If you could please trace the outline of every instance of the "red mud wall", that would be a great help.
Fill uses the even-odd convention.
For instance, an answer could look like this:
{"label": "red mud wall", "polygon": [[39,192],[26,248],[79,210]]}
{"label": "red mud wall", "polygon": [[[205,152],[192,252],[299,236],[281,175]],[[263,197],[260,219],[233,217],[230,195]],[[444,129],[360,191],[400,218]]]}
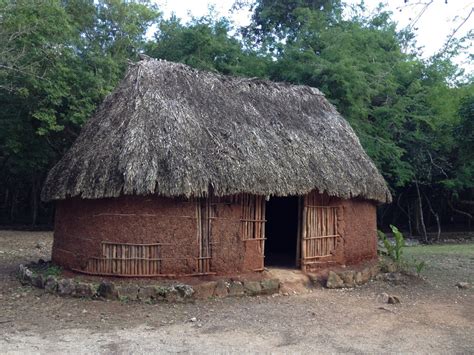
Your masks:
{"label": "red mud wall", "polygon": [[[193,274],[198,272],[196,259],[199,252],[197,233],[196,205],[194,201],[149,196],[149,197],[124,196],[119,198],[92,200],[70,199],[57,202],[52,260],[65,268],[84,270],[90,257],[102,257],[102,241],[121,243],[163,243],[161,255],[163,259],[161,274]],[[263,268],[262,252],[258,249],[260,241],[255,240],[245,241],[241,240],[241,208],[237,201],[231,199],[227,202],[220,202],[213,205],[213,211],[211,244],[212,252],[211,271],[220,274],[228,274],[258,270]],[[348,200],[332,199],[330,204],[342,206],[342,214],[338,222],[338,229],[343,238],[343,243],[335,258],[338,263],[350,265],[377,258],[376,219],[376,205],[372,202],[358,199]]]}
{"label": "red mud wall", "polygon": [[[58,201],[56,210],[54,240],[52,257],[54,262],[67,268],[83,270],[86,266],[89,257],[102,257],[101,241],[121,243],[164,243],[161,254],[163,258],[161,274],[192,274],[197,272],[198,241],[197,234],[196,205],[194,201],[155,197],[124,196],[119,198],[92,200],[70,199],[63,201]],[[253,257],[251,262],[246,261],[246,243],[241,240],[240,231],[240,204],[220,203],[214,206],[212,225],[212,252],[211,271],[221,274],[255,270],[262,261]],[[252,254],[252,250],[248,250],[247,254]]]}
{"label": "red mud wall", "polygon": [[376,204],[371,201],[356,199],[350,200],[342,200],[343,212],[342,221],[339,226],[339,230],[344,239],[344,263],[348,265],[356,264],[365,261],[372,260],[377,258],[376,209]]}

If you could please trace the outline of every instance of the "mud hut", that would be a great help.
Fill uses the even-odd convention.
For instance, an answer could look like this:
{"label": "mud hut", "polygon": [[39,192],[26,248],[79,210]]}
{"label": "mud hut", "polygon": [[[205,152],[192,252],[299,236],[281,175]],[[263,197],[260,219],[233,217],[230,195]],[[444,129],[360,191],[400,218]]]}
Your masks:
{"label": "mud hut", "polygon": [[376,204],[390,202],[391,196],[384,180],[361,146],[353,130],[318,89],[306,86],[297,86],[257,79],[233,77],[193,69],[183,64],[147,59],[130,66],[123,81],[103,102],[68,152],[49,173],[41,195],[44,201],[56,200],[53,261],[67,268],[87,274],[133,276],[157,276],[227,274],[262,270],[267,265],[283,265],[307,270],[333,264],[354,264],[376,258]]}

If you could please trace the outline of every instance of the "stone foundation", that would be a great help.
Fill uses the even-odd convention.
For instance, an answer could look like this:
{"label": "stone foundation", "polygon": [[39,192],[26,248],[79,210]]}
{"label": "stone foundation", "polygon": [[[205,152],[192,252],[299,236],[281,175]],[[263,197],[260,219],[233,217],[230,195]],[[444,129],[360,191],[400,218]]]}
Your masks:
{"label": "stone foundation", "polygon": [[280,284],[279,279],[247,280],[240,281],[227,279],[202,282],[195,285],[173,282],[169,284],[158,283],[142,285],[130,281],[126,283],[109,281],[93,282],[80,281],[74,278],[68,278],[60,276],[47,275],[47,272],[35,271],[38,264],[33,264],[28,266],[20,265],[18,277],[23,284],[28,284],[60,296],[86,298],[91,298],[128,301],[138,301],[150,303],[163,302],[187,302],[199,299],[247,296],[272,295],[279,292]]}

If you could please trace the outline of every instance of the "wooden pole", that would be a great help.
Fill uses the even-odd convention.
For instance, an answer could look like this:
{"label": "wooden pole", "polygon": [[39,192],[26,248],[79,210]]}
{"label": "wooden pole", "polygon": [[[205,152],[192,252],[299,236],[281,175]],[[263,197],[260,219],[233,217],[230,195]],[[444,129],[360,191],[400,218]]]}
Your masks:
{"label": "wooden pole", "polygon": [[303,231],[302,238],[302,247],[301,245],[302,251],[301,250],[302,256],[301,260],[302,258],[301,268],[304,273],[306,270],[305,259],[306,261],[306,247],[307,227],[307,208],[306,206],[308,198],[307,194],[304,198],[304,202],[302,223],[302,233]]}

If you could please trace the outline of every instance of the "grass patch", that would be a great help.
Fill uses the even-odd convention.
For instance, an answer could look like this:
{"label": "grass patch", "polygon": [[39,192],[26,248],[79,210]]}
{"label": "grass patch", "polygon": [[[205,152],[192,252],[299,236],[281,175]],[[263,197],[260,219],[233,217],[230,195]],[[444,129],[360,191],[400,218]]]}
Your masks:
{"label": "grass patch", "polygon": [[433,245],[422,245],[407,247],[404,250],[405,255],[409,257],[420,257],[424,256],[445,255],[455,255],[469,257],[474,257],[474,243],[466,243],[464,244],[455,244]]}

